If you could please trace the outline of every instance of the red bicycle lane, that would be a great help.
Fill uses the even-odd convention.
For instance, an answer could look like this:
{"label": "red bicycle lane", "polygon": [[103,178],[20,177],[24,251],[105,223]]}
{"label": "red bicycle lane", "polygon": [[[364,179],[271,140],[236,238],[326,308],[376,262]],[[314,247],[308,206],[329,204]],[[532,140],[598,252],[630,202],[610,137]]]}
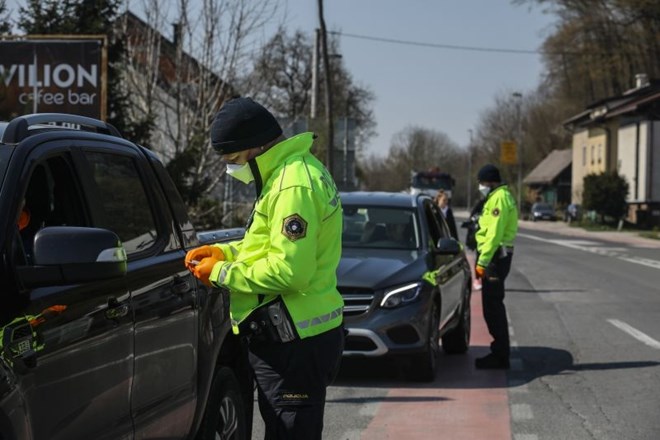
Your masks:
{"label": "red bicycle lane", "polygon": [[490,371],[476,370],[474,366],[474,359],[487,353],[491,339],[484,321],[481,308],[481,291],[473,291],[471,302],[472,323],[471,332],[471,346],[465,355],[441,355],[438,376],[434,382],[423,388],[397,388],[390,390],[379,406],[374,417],[361,435],[362,440],[404,439],[417,440],[448,438],[455,440],[472,440],[486,438],[490,440],[511,440],[510,416],[506,372],[499,370]]}

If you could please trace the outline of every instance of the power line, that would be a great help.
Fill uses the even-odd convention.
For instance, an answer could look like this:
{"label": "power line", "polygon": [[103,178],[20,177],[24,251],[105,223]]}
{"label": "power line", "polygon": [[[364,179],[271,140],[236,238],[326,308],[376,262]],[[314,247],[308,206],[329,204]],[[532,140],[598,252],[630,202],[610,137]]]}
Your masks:
{"label": "power line", "polygon": [[502,48],[497,48],[473,46],[455,45],[404,40],[363,35],[334,31],[328,31],[329,34],[337,35],[341,37],[345,37],[387,43],[403,45],[443,49],[467,51],[479,52],[540,55],[540,54],[549,55],[576,55],[580,56],[587,55],[611,55],[614,53],[622,53],[613,51],[609,52],[573,51],[553,51],[533,50]]}
{"label": "power line", "polygon": [[328,31],[328,33],[340,36],[358,39],[405,45],[445,49],[482,52],[510,53],[525,54],[539,54],[544,53],[541,51],[533,50],[498,48],[479,47],[473,46],[454,45],[435,43],[431,43],[412,41],[370,36],[334,31]]}

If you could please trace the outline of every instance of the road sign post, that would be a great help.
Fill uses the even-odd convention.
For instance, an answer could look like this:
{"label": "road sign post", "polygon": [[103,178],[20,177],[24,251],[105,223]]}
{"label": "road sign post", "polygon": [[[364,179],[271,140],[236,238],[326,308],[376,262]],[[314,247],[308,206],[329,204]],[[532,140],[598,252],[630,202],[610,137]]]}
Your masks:
{"label": "road sign post", "polygon": [[500,161],[502,165],[514,165],[518,163],[517,146],[515,141],[501,141],[500,156]]}

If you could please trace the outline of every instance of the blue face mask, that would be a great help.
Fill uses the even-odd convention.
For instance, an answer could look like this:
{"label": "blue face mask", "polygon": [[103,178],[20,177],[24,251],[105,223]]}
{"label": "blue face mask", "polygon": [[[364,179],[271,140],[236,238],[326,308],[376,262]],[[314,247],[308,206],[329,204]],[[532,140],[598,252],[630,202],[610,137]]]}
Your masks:
{"label": "blue face mask", "polygon": [[227,174],[246,184],[250,183],[255,180],[248,162],[242,165],[240,164],[227,164]]}

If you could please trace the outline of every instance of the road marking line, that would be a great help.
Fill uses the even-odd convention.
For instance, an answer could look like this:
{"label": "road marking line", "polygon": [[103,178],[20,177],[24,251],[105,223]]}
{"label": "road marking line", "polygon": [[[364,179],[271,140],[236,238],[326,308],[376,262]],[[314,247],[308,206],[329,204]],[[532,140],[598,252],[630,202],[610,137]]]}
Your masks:
{"label": "road marking line", "polygon": [[348,431],[345,431],[340,438],[344,440],[359,440],[361,436],[361,431],[359,430],[352,430]]}
{"label": "road marking line", "polygon": [[535,434],[514,434],[514,440],[538,440],[538,436]]}
{"label": "road marking line", "polygon": [[370,402],[368,403],[364,403],[360,405],[359,414],[362,416],[367,416],[371,417],[375,416],[379,408],[379,403],[381,402]]}
{"label": "road marking line", "polygon": [[583,246],[575,243],[580,243],[580,241],[574,240],[551,239],[547,239],[523,233],[519,233],[518,236],[544,242],[592,253],[604,256],[614,257],[624,261],[649,267],[656,269],[660,269],[660,261],[651,259],[632,256],[615,251],[622,248],[617,248],[593,246]]}
{"label": "road marking line", "polygon": [[511,416],[514,421],[518,421],[527,420],[533,419],[534,417],[530,404],[511,404]]}
{"label": "road marking line", "polygon": [[608,319],[607,321],[616,327],[627,333],[636,339],[645,344],[651,347],[656,349],[660,349],[660,342],[652,338],[644,333],[625,323],[616,319]]}
{"label": "road marking line", "polygon": [[660,269],[660,261],[649,259],[637,257],[630,257],[620,256],[619,259],[633,263],[639,264],[658,269]]}

